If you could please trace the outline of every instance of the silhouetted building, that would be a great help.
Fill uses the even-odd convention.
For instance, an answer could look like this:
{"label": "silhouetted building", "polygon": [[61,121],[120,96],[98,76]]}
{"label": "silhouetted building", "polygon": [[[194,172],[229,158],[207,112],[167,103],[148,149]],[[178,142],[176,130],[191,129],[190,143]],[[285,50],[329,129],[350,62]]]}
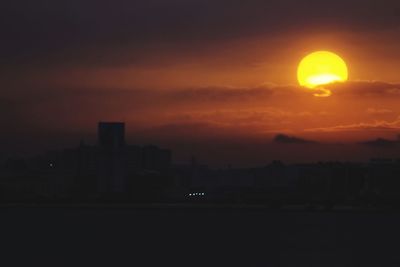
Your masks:
{"label": "silhouetted building", "polygon": [[98,158],[97,162],[98,166],[97,168],[98,176],[98,193],[120,193],[126,191],[126,179],[125,171],[126,167],[125,154],[125,123],[109,122],[100,122],[98,126]]}
{"label": "silhouetted building", "polygon": [[125,145],[125,125],[124,123],[116,122],[99,122],[98,127],[98,144],[100,148],[109,150],[112,149],[120,149],[124,147]]}
{"label": "silhouetted building", "polygon": [[77,150],[77,174],[75,180],[75,192],[81,194],[91,194],[95,193],[96,189],[97,177],[97,158],[98,150],[96,146],[92,146],[86,145],[82,142],[81,142]]}
{"label": "silhouetted building", "polygon": [[162,149],[155,146],[146,146],[142,148],[142,150],[143,168],[149,170],[163,171],[169,168],[171,164],[171,151],[166,149]]}
{"label": "silhouetted building", "polygon": [[171,150],[164,149],[151,145],[142,147],[138,146],[126,145],[125,140],[125,128],[124,123],[104,122],[100,122],[98,128],[98,146],[97,163],[98,193],[105,193],[139,192],[141,187],[145,190],[151,188],[162,188],[165,184],[165,180],[171,165]]}

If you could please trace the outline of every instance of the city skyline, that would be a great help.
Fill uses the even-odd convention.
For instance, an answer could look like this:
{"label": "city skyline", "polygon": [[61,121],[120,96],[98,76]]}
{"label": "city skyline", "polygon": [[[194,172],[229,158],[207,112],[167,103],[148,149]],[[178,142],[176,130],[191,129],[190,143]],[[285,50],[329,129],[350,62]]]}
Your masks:
{"label": "city skyline", "polygon": [[[278,159],[289,164],[300,163],[329,162],[335,161],[340,162],[367,162],[373,158],[381,158],[396,159],[400,158],[400,135],[393,131],[385,138],[381,137],[373,138],[363,138],[347,141],[327,141],[316,138],[314,139],[298,135],[282,133],[271,133],[249,137],[240,132],[232,135],[228,132],[215,134],[211,129],[202,125],[187,125],[187,129],[180,129],[178,135],[171,138],[170,128],[175,131],[174,126],[157,128],[157,134],[144,131],[138,134],[129,132],[132,127],[123,123],[127,129],[124,139],[128,143],[142,146],[151,145],[158,145],[174,150],[173,161],[179,163],[190,162],[192,157],[198,158],[202,163],[215,167],[225,167],[232,164],[238,167],[245,167],[260,166]],[[61,132],[55,140],[49,139],[49,133],[44,134],[36,134],[23,139],[21,143],[11,145],[15,150],[3,149],[0,159],[3,163],[7,158],[28,158],[49,151],[59,150],[76,147],[79,143],[83,142],[88,145],[97,145],[99,141],[95,133],[80,134],[76,133],[63,139]],[[298,152],[305,149],[308,153],[299,157]]]}
{"label": "city skyline", "polygon": [[400,266],[398,249],[400,212],[400,0],[392,0],[33,0],[2,1],[0,11],[0,194],[2,257],[3,265],[28,266],[36,263],[53,266],[270,266],[373,267]]}
{"label": "city skyline", "polygon": [[[102,122],[98,123],[96,145],[89,145],[82,141],[77,146],[47,152],[33,157],[19,158],[9,158],[0,168],[0,186],[1,192],[0,203],[24,203],[28,202],[51,203],[143,203],[176,204],[181,203],[242,204],[273,208],[289,208],[294,204],[297,208],[308,209],[322,208],[327,210],[344,205],[355,209],[378,208],[397,208],[399,201],[398,194],[400,186],[396,178],[400,169],[400,159],[375,158],[365,162],[323,162],[288,164],[277,160],[258,166],[246,168],[230,164],[224,168],[210,166],[198,161],[194,156],[187,162],[173,162],[173,151],[153,145],[140,146],[129,144],[125,139],[125,124],[121,122]],[[284,135],[277,135],[274,142],[289,144],[318,145],[312,141]],[[388,146],[396,144],[400,141],[379,139],[365,144],[369,146]]]}

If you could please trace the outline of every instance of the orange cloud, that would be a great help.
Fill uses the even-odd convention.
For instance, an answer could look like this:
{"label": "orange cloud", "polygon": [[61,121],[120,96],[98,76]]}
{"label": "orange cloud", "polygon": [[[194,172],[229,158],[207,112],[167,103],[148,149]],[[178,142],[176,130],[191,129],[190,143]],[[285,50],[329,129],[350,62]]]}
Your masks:
{"label": "orange cloud", "polygon": [[388,109],[382,108],[383,109],[372,108],[368,108],[366,112],[369,114],[374,115],[382,115],[389,114],[393,113],[393,111]]}
{"label": "orange cloud", "polygon": [[387,131],[400,130],[400,118],[398,119],[390,122],[386,121],[376,121],[368,123],[362,123],[364,122],[354,124],[344,125],[340,125],[329,127],[325,127],[309,129],[306,129],[306,131],[313,132],[326,132],[347,131]]}

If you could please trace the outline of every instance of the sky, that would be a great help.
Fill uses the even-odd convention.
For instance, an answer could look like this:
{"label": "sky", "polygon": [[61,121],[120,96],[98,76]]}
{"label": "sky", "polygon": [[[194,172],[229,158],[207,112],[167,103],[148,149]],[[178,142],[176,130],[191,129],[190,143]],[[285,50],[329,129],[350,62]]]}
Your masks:
{"label": "sky", "polygon": [[[365,160],[373,156],[400,157],[396,142],[400,129],[400,49],[400,2],[392,0],[373,1],[369,0],[306,1],[284,0],[275,1],[191,0],[102,1],[98,0],[40,1],[15,0],[3,3],[0,12],[0,114],[2,155],[35,153],[48,149],[75,146],[82,138],[94,144],[97,121],[123,121],[127,123],[127,138],[130,143],[155,143],[173,149],[177,160],[189,159],[192,154],[208,163],[261,164],[273,159],[289,161],[316,160]],[[326,87],[333,94],[329,97],[315,97],[313,92],[297,85],[296,70],[300,60],[309,53],[318,50],[327,50],[337,53],[346,61],[349,69],[349,82],[342,84],[333,84]],[[380,142],[374,142],[378,137],[392,142],[390,146],[382,146]],[[279,133],[290,138],[275,138]]]}

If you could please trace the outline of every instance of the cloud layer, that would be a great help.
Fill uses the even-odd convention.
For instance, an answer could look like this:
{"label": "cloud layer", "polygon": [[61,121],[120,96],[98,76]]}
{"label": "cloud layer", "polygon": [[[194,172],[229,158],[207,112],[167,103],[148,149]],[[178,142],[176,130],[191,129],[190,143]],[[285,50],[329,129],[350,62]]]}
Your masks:
{"label": "cloud layer", "polygon": [[59,124],[68,126],[93,122],[102,119],[118,119],[138,123],[138,127],[177,123],[206,123],[239,129],[250,127],[260,133],[285,130],[298,131],[332,132],[362,130],[398,130],[400,126],[398,118],[400,109],[397,105],[400,95],[397,91],[400,86],[396,84],[369,82],[352,82],[347,84],[330,85],[332,96],[322,99],[313,96],[315,91],[294,86],[263,86],[251,88],[219,87],[154,90],[137,89],[121,90],[110,89],[106,90],[62,88],[53,90],[34,88],[23,99],[19,98],[18,92],[14,95],[4,96],[1,107],[4,120],[12,121],[16,124],[24,124],[35,125],[39,128],[55,127]]}
{"label": "cloud layer", "polygon": [[297,137],[285,135],[286,134],[279,134],[274,138],[274,142],[278,143],[287,144],[316,144],[317,142]]}
{"label": "cloud layer", "polygon": [[[19,91],[1,98],[0,117],[2,125],[6,125],[1,133],[4,151],[15,151],[19,146],[19,151],[66,146],[78,143],[80,138],[87,138],[91,141],[95,141],[96,123],[101,120],[127,121],[127,135],[131,143],[157,143],[175,149],[180,157],[189,157],[191,153],[207,156],[212,149],[216,162],[229,157],[221,151],[232,153],[232,161],[244,160],[261,162],[263,158],[255,155],[264,155],[264,159],[280,158],[294,160],[300,146],[307,146],[315,140],[318,144],[313,145],[308,159],[338,159],[343,153],[356,159],[374,155],[368,148],[379,148],[383,140],[392,140],[400,131],[399,115],[400,111],[398,104],[400,94],[394,93],[399,86],[395,84],[370,82],[353,82],[328,86],[333,95],[326,98],[315,97],[312,90],[291,86],[267,85],[249,88],[241,87],[204,87],[180,89],[148,90],[144,89],[97,90],[90,88],[59,88],[53,90],[34,88],[22,99],[18,97]],[[344,148],[324,144],[348,143]],[[358,144],[361,140],[373,140],[369,143]],[[236,153],[242,150],[246,159]],[[283,146],[283,144],[296,144],[296,146]],[[266,150],[268,155],[263,154],[262,149]]]}
{"label": "cloud layer", "polygon": [[134,1],[120,0],[111,2],[105,1],[84,0],[38,1],[19,0],[5,2],[0,12],[2,39],[0,46],[0,54],[3,64],[8,65],[32,64],[36,67],[55,63],[86,65],[121,65],[148,62],[153,55],[160,60],[160,50],[168,50],[168,54],[190,50],[196,54],[200,54],[217,43],[230,42],[234,40],[263,37],[267,36],[271,39],[281,35],[293,35],[303,32],[351,31],[364,32],[386,31],[395,29],[400,21],[400,4],[394,0],[379,1],[361,0],[326,2],[310,0],[306,2],[293,0],[275,1],[250,0],[245,2],[228,0],[183,0],[164,1],[158,0]]}

